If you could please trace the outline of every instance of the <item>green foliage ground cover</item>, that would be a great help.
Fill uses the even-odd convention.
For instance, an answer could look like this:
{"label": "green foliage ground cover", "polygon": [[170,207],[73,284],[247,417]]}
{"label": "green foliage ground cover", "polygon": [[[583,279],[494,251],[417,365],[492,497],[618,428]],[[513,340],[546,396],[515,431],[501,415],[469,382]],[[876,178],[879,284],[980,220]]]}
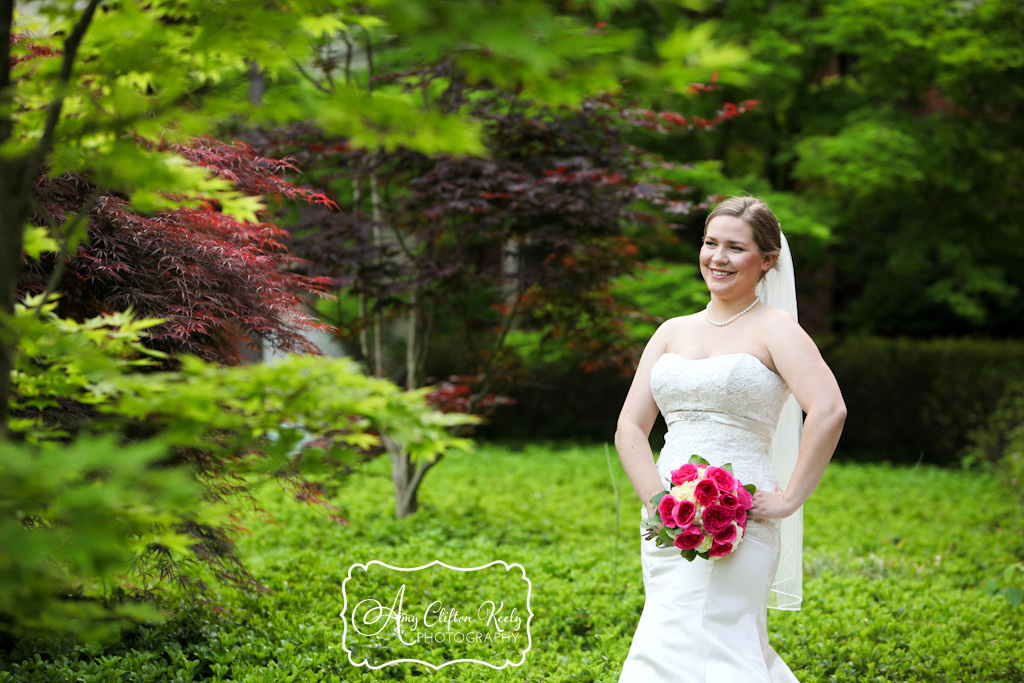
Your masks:
{"label": "green foliage ground cover", "polygon": [[[186,611],[180,619],[134,633],[108,649],[22,643],[0,654],[0,683],[36,681],[360,681],[422,679],[444,681],[615,681],[643,602],[638,553],[638,505],[614,455],[610,453],[612,477],[603,447],[532,446],[519,450],[486,445],[473,454],[451,454],[422,490],[421,513],[401,520],[392,519],[386,461],[377,460],[335,500],[349,525],[332,524],[317,510],[295,505],[281,488],[267,488],[260,495],[268,524],[255,517],[243,521],[251,531],[239,548],[250,568],[273,592],[258,597],[222,592],[222,613],[204,617]],[[990,475],[924,466],[862,465],[840,461],[832,465],[806,511],[805,610],[769,615],[773,644],[804,683],[852,681],[1024,681],[1018,658],[1024,610],[995,589],[1008,569],[1024,560],[1024,517],[1017,501]],[[438,559],[455,566],[474,567],[497,560],[522,563],[532,583],[531,648],[523,665],[498,671],[478,664],[457,664],[434,672],[411,663],[370,672],[350,665],[342,649],[342,583],[351,564],[375,559],[398,566],[418,566]],[[441,588],[438,596],[457,602]]]}

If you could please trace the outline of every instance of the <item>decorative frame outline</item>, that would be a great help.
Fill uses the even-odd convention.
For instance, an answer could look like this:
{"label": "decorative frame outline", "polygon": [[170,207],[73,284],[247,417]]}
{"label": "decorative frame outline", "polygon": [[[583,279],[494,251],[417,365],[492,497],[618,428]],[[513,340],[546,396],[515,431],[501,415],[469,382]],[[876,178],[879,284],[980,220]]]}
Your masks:
{"label": "decorative frame outline", "polygon": [[[341,616],[343,623],[342,649],[347,653],[350,664],[359,667],[365,666],[374,671],[394,664],[405,663],[418,663],[435,670],[457,663],[477,663],[498,670],[511,666],[520,666],[525,662],[526,654],[532,647],[532,637],[530,633],[530,623],[534,615],[530,603],[532,595],[532,582],[527,576],[524,567],[518,563],[509,564],[498,559],[485,565],[469,568],[455,567],[439,560],[435,560],[427,564],[412,568],[398,567],[376,560],[372,560],[364,564],[358,562],[350,566],[348,573],[342,584],[342,591],[344,602]],[[422,660],[405,658],[393,660],[374,666],[366,659],[357,663],[346,644],[348,629],[348,596],[344,588],[352,576],[352,572],[357,568],[367,571],[370,565],[375,564],[392,570],[411,572],[439,565],[451,570],[467,572],[481,570],[499,564],[508,572],[517,567],[522,573],[522,577],[528,584],[526,607],[528,616],[526,623],[527,645],[517,663],[506,658],[505,663],[499,666],[485,661],[470,658],[447,661],[438,666]]]}

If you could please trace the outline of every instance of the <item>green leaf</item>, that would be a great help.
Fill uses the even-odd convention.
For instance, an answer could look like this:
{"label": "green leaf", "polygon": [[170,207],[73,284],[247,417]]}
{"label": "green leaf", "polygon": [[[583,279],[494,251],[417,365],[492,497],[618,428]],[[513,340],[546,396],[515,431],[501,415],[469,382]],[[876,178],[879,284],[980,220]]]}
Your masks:
{"label": "green leaf", "polygon": [[344,16],[346,20],[368,30],[380,27],[386,25],[385,21],[379,17],[371,15],[352,15],[346,14]]}
{"label": "green leaf", "polygon": [[1024,563],[1015,563],[1006,567],[1003,572],[1003,580],[1008,583],[1013,583],[1017,579],[1024,579]]}
{"label": "green leaf", "polygon": [[486,152],[481,137],[482,125],[464,112],[448,114],[424,107],[418,97],[401,89],[379,90],[371,95],[355,88],[342,88],[329,96],[329,101],[317,109],[316,121],[326,132],[348,136],[354,145],[370,149],[392,149],[402,146],[429,154],[440,153],[458,153],[481,155]]}
{"label": "green leaf", "polygon": [[38,259],[41,253],[48,252],[55,252],[59,251],[59,247],[56,241],[51,238],[48,231],[45,227],[31,226],[26,226],[24,234],[24,242],[23,251],[31,258]]}
{"label": "green leaf", "polygon": [[233,192],[231,193],[221,193],[219,197],[222,213],[229,215],[241,221],[250,221],[254,222],[258,221],[258,213],[266,208],[261,198]]}
{"label": "green leaf", "polygon": [[708,7],[708,0],[669,0],[671,3],[695,12],[702,12]]}
{"label": "green leaf", "polygon": [[693,454],[690,458],[688,462],[692,464],[702,465],[709,466],[710,462],[705,459],[697,454]]}
{"label": "green leaf", "polygon": [[299,24],[301,28],[309,33],[315,38],[326,38],[346,29],[346,25],[338,16],[327,14],[319,16],[304,16],[299,19]]}
{"label": "green leaf", "polygon": [[1010,605],[1016,607],[1021,605],[1024,600],[1024,589],[1017,586],[1011,586],[1006,588],[1002,591],[1005,598],[1006,598]]}

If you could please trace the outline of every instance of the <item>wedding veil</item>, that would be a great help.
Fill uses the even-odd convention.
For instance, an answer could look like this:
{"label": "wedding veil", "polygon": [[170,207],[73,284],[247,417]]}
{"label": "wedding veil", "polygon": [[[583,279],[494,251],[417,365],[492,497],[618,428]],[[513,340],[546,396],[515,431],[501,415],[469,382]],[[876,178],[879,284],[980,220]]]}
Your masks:
{"label": "wedding veil", "polygon": [[[781,521],[781,555],[769,602],[769,607],[784,610],[799,610],[802,602],[802,561],[803,505],[794,514]],[[785,489],[793,472],[798,455],[802,426],[802,410],[794,397],[790,395],[782,410],[771,450],[771,459],[781,486]],[[786,237],[781,234],[781,250],[774,267],[769,269],[758,285],[757,292],[758,299],[767,305],[786,311],[797,319],[795,279],[792,257]]]}

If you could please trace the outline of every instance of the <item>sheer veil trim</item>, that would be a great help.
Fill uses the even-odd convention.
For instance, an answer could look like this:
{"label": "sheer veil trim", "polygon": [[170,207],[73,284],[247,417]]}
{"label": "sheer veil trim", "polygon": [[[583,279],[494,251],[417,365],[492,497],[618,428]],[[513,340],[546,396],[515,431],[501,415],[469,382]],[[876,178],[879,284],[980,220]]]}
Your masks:
{"label": "sheer veil trim", "polygon": [[[781,555],[769,602],[769,607],[784,610],[799,610],[802,602],[802,560],[803,506],[792,515],[781,521]],[[772,443],[771,459],[781,486],[786,487],[792,474],[797,459],[802,428],[802,410],[794,397],[790,395],[781,413],[775,437]],[[767,305],[786,311],[797,319],[797,308],[794,267],[790,250],[786,236],[781,234],[781,250],[776,262],[757,286],[757,298]]]}

